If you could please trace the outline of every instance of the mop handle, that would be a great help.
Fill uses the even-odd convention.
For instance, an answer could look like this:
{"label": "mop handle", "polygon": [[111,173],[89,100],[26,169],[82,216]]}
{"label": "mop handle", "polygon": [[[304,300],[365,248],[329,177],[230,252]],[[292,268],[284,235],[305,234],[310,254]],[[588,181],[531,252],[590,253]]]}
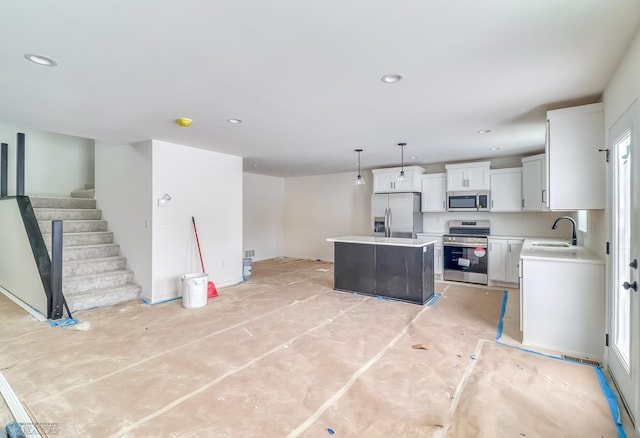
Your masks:
{"label": "mop handle", "polygon": [[195,220],[195,219],[192,215],[192,219],[194,230],[195,235],[198,249],[200,260],[203,273],[205,273],[205,269],[202,256],[199,242],[197,230]]}

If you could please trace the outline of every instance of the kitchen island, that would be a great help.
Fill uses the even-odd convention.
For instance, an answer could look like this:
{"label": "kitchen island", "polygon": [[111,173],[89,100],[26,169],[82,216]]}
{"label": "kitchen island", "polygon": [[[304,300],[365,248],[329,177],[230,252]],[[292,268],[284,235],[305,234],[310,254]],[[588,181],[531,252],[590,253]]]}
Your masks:
{"label": "kitchen island", "polygon": [[435,241],[403,238],[393,238],[366,236],[340,236],[326,240],[334,243],[334,289],[338,290],[390,298],[424,305],[434,294],[433,258]]}

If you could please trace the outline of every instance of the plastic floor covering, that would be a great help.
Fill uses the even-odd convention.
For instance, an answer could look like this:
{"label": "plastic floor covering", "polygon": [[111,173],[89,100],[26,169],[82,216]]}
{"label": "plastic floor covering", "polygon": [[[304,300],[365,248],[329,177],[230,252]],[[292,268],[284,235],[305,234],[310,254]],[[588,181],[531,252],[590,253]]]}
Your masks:
{"label": "plastic floor covering", "polygon": [[[178,300],[154,306],[136,302],[78,313],[79,325],[55,328],[44,322],[37,322],[0,294],[0,369],[36,422],[55,428],[56,436],[71,437],[449,437],[617,437],[625,434],[615,420],[595,368],[519,350],[517,291],[436,282],[437,299],[423,306],[334,291],[332,264],[285,258],[253,263],[253,277],[239,286],[223,289],[201,309],[184,309]],[[0,402],[0,420],[8,421],[10,417]]]}

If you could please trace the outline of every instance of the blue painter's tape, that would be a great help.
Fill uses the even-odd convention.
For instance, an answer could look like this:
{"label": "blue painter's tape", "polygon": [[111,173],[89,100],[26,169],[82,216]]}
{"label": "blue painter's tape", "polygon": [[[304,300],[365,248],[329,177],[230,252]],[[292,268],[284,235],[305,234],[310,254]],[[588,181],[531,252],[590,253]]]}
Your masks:
{"label": "blue painter's tape", "polygon": [[508,292],[509,291],[505,290],[503,296],[503,301],[501,309],[500,318],[499,316],[498,330],[496,336],[496,341],[499,341],[502,336],[504,323],[503,322],[506,310],[506,308],[508,297]]}
{"label": "blue painter's tape", "polygon": [[436,303],[442,294],[443,293],[436,293],[432,299],[426,304],[431,307],[432,306]]}
{"label": "blue painter's tape", "polygon": [[7,438],[26,438],[26,436],[21,428],[20,424],[16,422],[11,422],[6,425],[6,434]]}
{"label": "blue painter's tape", "polygon": [[621,421],[619,405],[618,405],[616,397],[611,388],[608,384],[605,376],[601,368],[597,367],[594,367],[602,390],[605,397],[607,401],[610,411],[616,425],[618,432],[618,438],[626,438],[626,435],[622,426],[622,421]]}
{"label": "blue painter's tape", "polygon": [[619,406],[616,398],[611,388],[608,384],[601,368],[592,365],[584,364],[568,359],[556,356],[549,355],[530,350],[520,347],[507,344],[500,342],[503,330],[503,321],[508,297],[508,293],[505,289],[504,294],[503,303],[496,336],[496,342],[497,344],[512,348],[528,353],[548,358],[594,368],[601,388],[604,396],[607,402],[613,419],[617,429],[619,438],[627,438],[621,423]]}
{"label": "blue painter's tape", "polygon": [[155,303],[151,303],[147,300],[143,298],[141,298],[141,302],[144,304],[152,306],[160,305],[166,303],[174,301],[180,300],[183,298],[181,297],[175,297],[177,298],[172,298],[162,301]]}
{"label": "blue painter's tape", "polygon": [[62,319],[63,318],[56,320],[47,320],[52,327],[64,327],[79,324],[79,320],[72,318],[68,318]]}

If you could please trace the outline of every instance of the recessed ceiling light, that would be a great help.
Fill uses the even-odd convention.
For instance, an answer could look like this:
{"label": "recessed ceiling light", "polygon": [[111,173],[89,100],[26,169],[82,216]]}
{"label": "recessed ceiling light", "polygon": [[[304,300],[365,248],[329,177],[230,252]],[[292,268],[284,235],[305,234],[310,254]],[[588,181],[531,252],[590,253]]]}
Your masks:
{"label": "recessed ceiling light", "polygon": [[25,59],[26,59],[34,63],[45,66],[57,66],[58,62],[53,59],[46,56],[42,55],[28,53],[24,55]]}
{"label": "recessed ceiling light", "polygon": [[404,78],[402,74],[387,74],[383,76],[382,75],[381,81],[385,83],[396,83],[400,81]]}
{"label": "recessed ceiling light", "polygon": [[419,158],[420,157],[415,156],[411,156],[410,158],[411,160],[415,160]]}
{"label": "recessed ceiling light", "polygon": [[251,165],[255,168],[260,167],[258,166],[260,165],[256,164]]}
{"label": "recessed ceiling light", "polygon": [[243,122],[241,119],[231,118],[226,120],[228,121],[227,122],[231,124],[239,124]]}
{"label": "recessed ceiling light", "polygon": [[484,129],[482,130],[478,130],[477,133],[480,134],[486,134],[491,132],[491,130],[489,129]]}
{"label": "recessed ceiling light", "polygon": [[497,151],[501,149],[500,147],[492,147],[488,149],[491,151]]}

